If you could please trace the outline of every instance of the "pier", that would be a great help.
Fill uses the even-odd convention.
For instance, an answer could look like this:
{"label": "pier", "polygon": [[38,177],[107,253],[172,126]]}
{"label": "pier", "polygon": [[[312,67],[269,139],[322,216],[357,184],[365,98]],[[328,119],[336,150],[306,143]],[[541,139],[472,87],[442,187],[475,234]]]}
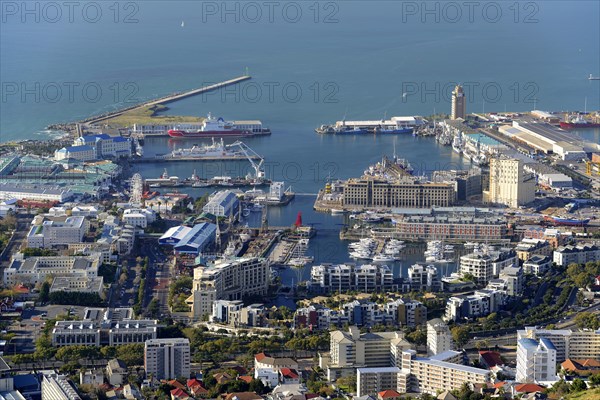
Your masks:
{"label": "pier", "polygon": [[[74,123],[75,124],[80,124],[93,125],[105,120],[119,116],[126,112],[141,108],[167,104],[176,101],[201,94],[246,81],[251,79],[251,75],[244,75],[221,82],[188,91],[171,94],[160,98],[148,101],[135,105],[88,118]],[[72,125],[70,124],[56,124],[48,127],[49,129],[55,128],[62,129],[66,125]],[[77,128],[78,132],[81,128]]]}
{"label": "pier", "polygon": [[[211,161],[245,161],[249,159],[245,155],[233,156],[216,156],[194,157],[166,157],[162,156],[150,157],[133,158],[128,162],[133,163],[148,163],[171,162],[187,162],[192,161],[196,162]],[[249,155],[251,159],[257,160],[260,158],[257,156]]]}

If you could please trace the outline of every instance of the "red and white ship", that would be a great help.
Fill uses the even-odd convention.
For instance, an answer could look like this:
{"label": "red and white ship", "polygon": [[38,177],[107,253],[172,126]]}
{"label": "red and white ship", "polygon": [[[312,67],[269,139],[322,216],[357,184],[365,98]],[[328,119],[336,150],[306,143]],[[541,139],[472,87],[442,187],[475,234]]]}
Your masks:
{"label": "red and white ship", "polygon": [[593,122],[589,121],[580,115],[577,115],[576,117],[569,119],[560,122],[560,127],[564,129],[590,128],[600,127],[600,123]]}
{"label": "red and white ship", "polygon": [[199,125],[187,124],[189,125],[178,125],[168,131],[168,136],[176,138],[223,137],[240,137],[253,136],[259,134],[268,134],[266,129],[250,126],[243,124],[246,126],[240,126],[232,121],[226,121],[222,118],[214,118],[210,112],[206,119]]}

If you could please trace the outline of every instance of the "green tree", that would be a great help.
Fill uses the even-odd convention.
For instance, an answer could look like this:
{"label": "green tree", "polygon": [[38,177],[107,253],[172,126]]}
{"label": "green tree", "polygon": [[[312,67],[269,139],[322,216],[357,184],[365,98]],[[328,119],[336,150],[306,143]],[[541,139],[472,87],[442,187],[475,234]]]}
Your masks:
{"label": "green tree", "polygon": [[456,326],[451,329],[451,331],[452,337],[458,347],[463,347],[469,340],[469,336],[470,328],[466,326]]}
{"label": "green tree", "polygon": [[45,303],[49,301],[50,299],[49,293],[50,289],[50,283],[46,281],[44,282],[43,282],[40,289],[39,300],[41,303]]}
{"label": "green tree", "polygon": [[427,340],[427,335],[425,330],[419,327],[415,330],[414,331],[407,334],[406,335],[406,339],[410,342],[415,344],[416,345],[422,345],[426,344]]}
{"label": "green tree", "polygon": [[586,384],[583,380],[579,378],[575,378],[571,384],[571,388],[570,391],[574,393],[575,393],[587,390],[587,386]]}
{"label": "green tree", "polygon": [[252,379],[249,384],[248,389],[250,391],[252,391],[260,395],[265,394],[270,390],[265,386],[261,380],[257,379]]}

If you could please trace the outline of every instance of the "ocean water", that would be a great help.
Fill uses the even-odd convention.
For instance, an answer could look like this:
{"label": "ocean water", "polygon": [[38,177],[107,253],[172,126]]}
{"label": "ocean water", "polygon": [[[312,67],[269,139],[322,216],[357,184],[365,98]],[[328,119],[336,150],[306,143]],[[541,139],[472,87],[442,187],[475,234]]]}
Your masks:
{"label": "ocean water", "polygon": [[[74,120],[124,105],[240,75],[248,69],[254,80],[229,91],[191,98],[171,105],[171,113],[201,115],[211,111],[232,119],[253,118],[264,120],[282,139],[344,117],[352,119],[449,112],[448,92],[457,81],[467,85],[468,111],[530,110],[534,107],[549,110],[583,110],[586,97],[588,110],[600,109],[600,81],[587,81],[588,74],[600,75],[599,2],[584,1],[478,2],[471,11],[461,2],[359,1],[273,2],[269,9],[263,2],[243,1],[210,2],[164,1],[77,2],[71,11],[61,2],[6,2],[2,2],[0,29],[0,77],[2,85],[0,104],[0,141],[48,136],[43,128],[52,123]],[[280,146],[273,137],[273,148]]]}

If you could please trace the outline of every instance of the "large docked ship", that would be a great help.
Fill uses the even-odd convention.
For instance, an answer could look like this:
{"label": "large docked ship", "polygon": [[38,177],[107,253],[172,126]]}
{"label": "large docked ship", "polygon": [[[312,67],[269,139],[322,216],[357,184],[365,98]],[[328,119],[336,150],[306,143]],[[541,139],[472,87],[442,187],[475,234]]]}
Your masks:
{"label": "large docked ship", "polygon": [[589,121],[580,115],[578,115],[565,121],[560,122],[560,127],[564,129],[569,129],[590,128],[595,128],[600,127],[600,123],[593,122]]}
{"label": "large docked ship", "polygon": [[567,218],[555,216],[544,216],[544,220],[551,223],[555,225],[568,226],[587,226],[590,221],[590,219]]}
{"label": "large docked ship", "polygon": [[214,137],[244,137],[260,135],[267,135],[271,133],[269,129],[262,127],[261,121],[226,121],[222,118],[214,118],[210,112],[206,119],[200,124],[185,124],[178,125],[168,130],[168,136],[175,138],[191,138]]}
{"label": "large docked ship", "polygon": [[208,158],[233,157],[247,158],[242,152],[228,149],[224,142],[222,137],[220,141],[216,141],[212,137],[212,144],[208,145],[195,145],[190,148],[183,148],[174,150],[168,155],[165,157],[176,158]]}

